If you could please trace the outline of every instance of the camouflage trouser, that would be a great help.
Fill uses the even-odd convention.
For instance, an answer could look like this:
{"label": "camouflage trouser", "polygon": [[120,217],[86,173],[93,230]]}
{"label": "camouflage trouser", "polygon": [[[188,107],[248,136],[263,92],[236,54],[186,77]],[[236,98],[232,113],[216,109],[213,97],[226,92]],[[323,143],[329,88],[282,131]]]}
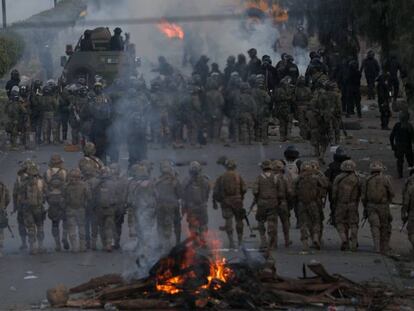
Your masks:
{"label": "camouflage trouser", "polygon": [[198,138],[199,124],[196,122],[199,121],[195,119],[193,120],[189,120],[185,123],[187,130],[187,141],[192,145],[194,145],[198,143]]}
{"label": "camouflage trouser", "polygon": [[43,206],[26,206],[23,208],[23,212],[24,224],[27,229],[29,244],[32,245],[37,241],[41,247],[44,239],[44,226],[45,214]]}
{"label": "camouflage trouser", "polygon": [[326,138],[321,135],[319,129],[311,129],[311,141],[310,139],[311,144],[314,148],[315,152],[315,156],[319,158],[319,159],[323,159],[325,155],[329,142]]}
{"label": "camouflage trouser", "polygon": [[115,244],[118,248],[120,243],[122,232],[122,228],[124,223],[125,213],[125,209],[122,207],[116,207],[115,212],[115,232],[114,230],[115,235],[114,240],[115,240]]}
{"label": "camouflage trouser", "polygon": [[52,222],[52,235],[54,238],[57,244],[60,244],[60,225],[62,222],[62,240],[68,241],[67,240],[68,234],[68,230],[66,217],[65,210],[64,206],[62,201],[62,203],[54,204],[49,203],[48,216],[48,217]]}
{"label": "camouflage trouser", "polygon": [[300,224],[301,240],[305,247],[305,249],[310,238],[314,243],[319,245],[319,238],[321,234],[321,214],[320,207],[318,202],[308,202],[310,203],[299,202],[298,205],[299,216],[300,220]]}
{"label": "camouflage trouser", "polygon": [[20,238],[21,238],[22,244],[26,245],[27,230],[24,221],[24,215],[23,211],[21,207],[18,207],[17,212],[17,216],[18,230]]}
{"label": "camouflage trouser", "polygon": [[[258,203],[258,207],[256,215],[256,219],[258,223],[258,229],[260,236],[261,243],[260,248],[266,248],[271,249],[276,246],[277,224],[277,211],[276,213],[277,206],[277,202],[269,202],[266,204]],[[267,238],[268,236],[269,240],[269,245],[267,242]],[[266,230],[268,232],[266,237]],[[267,228],[265,227],[267,222]]]}
{"label": "camouflage trouser", "polygon": [[212,118],[209,123],[209,131],[210,139],[215,140],[219,140],[220,138],[221,129],[223,120],[223,117],[221,116],[217,116],[219,117]]}
{"label": "camouflage trouser", "polygon": [[175,243],[178,244],[181,238],[181,220],[179,207],[177,204],[161,203],[157,205],[157,209],[156,213],[157,217],[157,229],[160,237],[166,248],[171,248],[170,242],[174,231],[175,239]]}
{"label": "camouflage trouser", "polygon": [[306,106],[297,106],[296,110],[295,111],[295,118],[299,123],[300,136],[304,139],[307,140],[309,137],[309,127],[307,123],[306,114]]}
{"label": "camouflage trouser", "polygon": [[207,232],[208,228],[208,220],[207,207],[206,205],[203,205],[199,206],[191,206],[186,208],[186,212],[187,216],[186,218],[188,223],[190,234],[192,236],[201,236],[201,237]]}
{"label": "camouflage trouser", "polygon": [[335,217],[336,227],[342,242],[344,246],[350,244],[351,250],[356,250],[358,242],[358,229],[359,219],[358,204],[354,203],[347,204],[337,203],[335,210]]}
{"label": "camouflage trouser", "polygon": [[269,121],[266,115],[263,115],[259,114],[255,125],[255,140],[261,142],[267,143],[268,141],[268,131]]}
{"label": "camouflage trouser", "polygon": [[96,244],[98,233],[98,228],[96,212],[94,211],[92,206],[88,206],[85,213],[85,237],[88,249],[90,247],[91,247],[90,243],[97,245]]}
{"label": "camouflage trouser", "polygon": [[333,118],[332,123],[332,128],[334,135],[334,142],[336,145],[340,144],[340,140],[341,124],[341,116],[337,117],[339,118]]}
{"label": "camouflage trouser", "polygon": [[410,212],[409,215],[407,224],[408,238],[412,245],[412,246],[414,250],[414,212]]}
{"label": "camouflage trouser", "polygon": [[129,237],[134,238],[137,236],[136,231],[136,216],[133,208],[128,208],[127,213],[127,217],[129,232]]}
{"label": "camouflage trouser", "polygon": [[243,221],[245,217],[246,213],[245,209],[243,207],[243,202],[240,198],[234,199],[225,199],[223,203],[221,203],[222,215],[225,221],[225,230],[231,239],[233,235],[233,218],[235,219],[236,227],[236,232],[240,243],[242,239],[244,226]]}
{"label": "camouflage trouser", "polygon": [[[277,216],[281,222],[282,228],[284,234],[285,242],[285,246],[288,246],[290,243],[289,233],[290,227],[290,212],[287,201],[280,201],[277,210]],[[276,244],[278,239],[277,238],[278,229],[276,226]],[[275,225],[278,226],[278,220]]]}
{"label": "camouflage trouser", "polygon": [[114,232],[115,230],[115,209],[112,207],[105,207],[107,208],[98,209],[96,213],[97,218],[97,222],[99,230],[99,234],[101,238],[102,245],[106,248],[111,247],[112,245],[113,240],[115,236]]}
{"label": "camouflage trouser", "polygon": [[[71,209],[69,208],[66,212],[66,218],[67,224],[70,243],[73,251],[79,251],[77,250],[84,251],[85,249],[85,210],[81,208],[77,209]],[[78,244],[77,235],[78,234],[79,242]]]}
{"label": "camouflage trouser", "polygon": [[370,225],[375,251],[379,252],[383,252],[388,250],[391,236],[392,228],[392,218],[388,204],[368,204],[366,208],[368,215],[368,221]]}
{"label": "camouflage trouser", "polygon": [[292,126],[293,115],[289,113],[278,114],[279,125],[280,139],[284,141],[287,140],[287,139],[291,132]]}
{"label": "camouflage trouser", "polygon": [[239,126],[239,137],[240,143],[245,144],[251,144],[254,139],[254,122],[251,114],[249,113],[243,113],[240,115]]}
{"label": "camouflage trouser", "polygon": [[51,139],[51,135],[53,135],[53,141],[55,143],[59,141],[59,129],[58,124],[55,117],[53,113],[45,113],[42,118],[43,139],[44,143],[49,143],[52,141]]}

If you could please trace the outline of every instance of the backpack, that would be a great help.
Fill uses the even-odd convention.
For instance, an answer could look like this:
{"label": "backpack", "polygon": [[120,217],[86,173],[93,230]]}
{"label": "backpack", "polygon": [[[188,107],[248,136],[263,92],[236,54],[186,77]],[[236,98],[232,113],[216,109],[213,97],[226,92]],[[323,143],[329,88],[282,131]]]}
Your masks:
{"label": "backpack", "polygon": [[298,185],[298,196],[299,200],[303,203],[311,203],[317,201],[320,197],[319,193],[318,182],[316,178],[312,175],[311,175],[300,177],[300,179]]}
{"label": "backpack", "polygon": [[28,205],[31,206],[37,206],[42,205],[43,201],[43,184],[41,179],[34,177],[36,178],[28,178],[24,183],[22,189],[23,187],[23,203]]}
{"label": "backpack", "polygon": [[373,175],[375,176],[372,177],[367,179],[366,186],[366,196],[369,202],[370,203],[379,204],[385,202],[387,198],[387,191],[384,186],[384,182],[383,179],[378,176]]}
{"label": "backpack", "polygon": [[97,200],[96,202],[98,207],[109,207],[110,204],[112,200],[111,197],[111,190],[109,187],[110,183],[106,181],[102,181],[97,188],[97,191],[96,196]]}
{"label": "backpack", "polygon": [[292,181],[296,180],[299,175],[299,169],[297,165],[299,159],[294,160],[296,161],[291,162],[285,161],[284,175],[286,176]]}
{"label": "backpack", "polygon": [[64,170],[60,168],[54,172],[53,173],[53,169],[49,169],[46,173],[46,180],[48,185],[48,189],[47,200],[50,206],[51,205],[58,204],[62,202],[63,191],[62,193],[62,191],[65,183],[66,175]]}

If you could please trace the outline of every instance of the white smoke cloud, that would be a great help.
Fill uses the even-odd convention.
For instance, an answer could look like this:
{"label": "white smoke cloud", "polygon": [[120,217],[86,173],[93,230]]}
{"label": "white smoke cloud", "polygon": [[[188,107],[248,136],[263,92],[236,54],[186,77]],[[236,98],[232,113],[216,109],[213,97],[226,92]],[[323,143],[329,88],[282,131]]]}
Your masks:
{"label": "white smoke cloud", "polygon": [[35,14],[37,14],[45,10],[53,8],[54,4],[54,0],[6,0],[7,15],[7,19],[8,23],[12,23],[26,19]]}

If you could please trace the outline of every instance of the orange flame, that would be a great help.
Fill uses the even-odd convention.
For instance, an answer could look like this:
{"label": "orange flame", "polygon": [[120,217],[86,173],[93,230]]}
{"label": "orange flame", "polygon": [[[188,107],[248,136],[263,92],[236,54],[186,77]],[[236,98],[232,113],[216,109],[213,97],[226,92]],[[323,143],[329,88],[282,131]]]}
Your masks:
{"label": "orange flame", "polygon": [[183,29],[179,25],[172,23],[170,23],[166,20],[161,20],[157,25],[158,29],[167,37],[170,38],[177,38],[181,40],[183,40],[185,35]]}
{"label": "orange flame", "polygon": [[245,8],[248,9],[253,9],[251,8],[257,9],[265,13],[271,18],[273,19],[274,23],[282,23],[288,21],[289,17],[288,10],[282,8],[279,4],[274,1],[262,0],[247,0],[245,3]]}

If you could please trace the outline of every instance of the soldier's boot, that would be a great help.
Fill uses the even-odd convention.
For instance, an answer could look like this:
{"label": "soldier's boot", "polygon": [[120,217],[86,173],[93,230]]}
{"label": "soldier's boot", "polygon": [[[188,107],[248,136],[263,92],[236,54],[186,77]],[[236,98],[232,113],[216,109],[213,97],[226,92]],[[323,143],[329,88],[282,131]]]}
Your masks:
{"label": "soldier's boot", "polygon": [[61,249],[61,245],[59,237],[54,237],[55,243],[55,250],[56,252],[60,252],[62,248]]}
{"label": "soldier's boot", "polygon": [[229,249],[234,249],[235,247],[235,245],[233,237],[233,232],[229,231],[226,232],[228,238],[229,244]]}

